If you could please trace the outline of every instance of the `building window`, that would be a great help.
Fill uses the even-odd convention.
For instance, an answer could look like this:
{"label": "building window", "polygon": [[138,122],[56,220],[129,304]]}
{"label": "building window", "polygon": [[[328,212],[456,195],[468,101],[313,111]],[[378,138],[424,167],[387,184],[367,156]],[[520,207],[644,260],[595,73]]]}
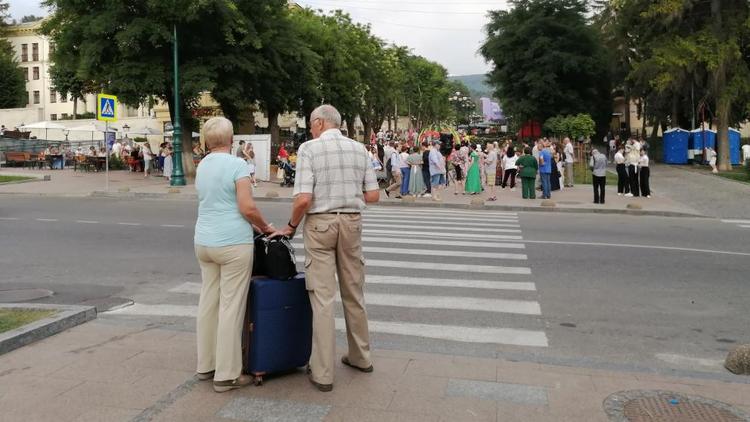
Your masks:
{"label": "building window", "polygon": [[33,43],[32,46],[32,60],[35,61],[39,61],[39,44],[37,43]]}
{"label": "building window", "polygon": [[67,113],[62,113],[61,116],[61,120],[68,120],[69,116]]}
{"label": "building window", "polygon": [[21,47],[21,61],[24,62],[28,62],[28,45],[26,44],[22,44]]}
{"label": "building window", "polygon": [[37,66],[33,67],[33,80],[39,80],[40,78],[39,67],[35,67]]}
{"label": "building window", "polygon": [[27,105],[31,104],[30,103],[29,100],[29,93],[27,90],[26,93]]}
{"label": "building window", "polygon": [[50,116],[50,120],[55,121],[57,120],[57,114],[51,114]]}
{"label": "building window", "polygon": [[56,103],[57,101],[57,96],[55,91],[54,90],[50,90],[50,103]]}
{"label": "building window", "polygon": [[40,91],[33,91],[33,103],[35,104],[39,104],[40,102]]}
{"label": "building window", "polygon": [[29,71],[28,73],[29,68],[23,67],[21,68],[24,74],[25,79],[28,83],[29,79]]}
{"label": "building window", "polygon": [[60,94],[60,102],[62,103],[66,103],[67,101],[67,94],[61,93]]}

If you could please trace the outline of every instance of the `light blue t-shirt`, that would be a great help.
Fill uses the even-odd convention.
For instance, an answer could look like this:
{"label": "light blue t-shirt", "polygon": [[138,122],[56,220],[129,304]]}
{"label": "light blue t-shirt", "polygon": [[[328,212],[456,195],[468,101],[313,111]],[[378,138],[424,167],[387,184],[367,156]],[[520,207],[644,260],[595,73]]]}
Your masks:
{"label": "light blue t-shirt", "polygon": [[249,170],[246,161],[226,153],[211,153],[202,160],[197,168],[195,185],[198,193],[199,203],[198,217],[195,228],[194,242],[198,245],[209,247],[220,247],[253,243],[253,233],[251,224],[246,220],[240,212],[237,203],[235,182],[245,177],[249,177]]}
{"label": "light blue t-shirt", "polygon": [[543,174],[547,174],[552,172],[552,153],[547,149],[543,149],[545,150],[540,151],[540,156],[543,160],[544,164],[541,164],[539,168],[539,172]]}

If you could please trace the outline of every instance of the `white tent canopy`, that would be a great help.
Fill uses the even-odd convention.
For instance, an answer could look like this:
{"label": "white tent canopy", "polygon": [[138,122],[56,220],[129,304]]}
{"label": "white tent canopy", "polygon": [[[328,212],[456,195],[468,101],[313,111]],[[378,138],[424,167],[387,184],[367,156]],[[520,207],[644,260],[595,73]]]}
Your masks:
{"label": "white tent canopy", "polygon": [[40,121],[42,122],[37,122],[22,126],[18,129],[24,130],[37,129],[44,130],[55,129],[64,130],[67,128],[60,124],[50,121]]}
{"label": "white tent canopy", "polygon": [[159,136],[164,134],[161,131],[153,129],[149,127],[145,127],[139,129],[129,130],[125,133],[128,135],[152,135],[156,136],[159,135]]}
{"label": "white tent canopy", "polygon": [[[96,122],[92,121],[82,125],[74,127],[67,129],[71,131],[92,132],[103,132],[107,131],[105,123],[101,122]],[[120,130],[115,126],[110,125],[108,129],[109,132],[116,132]]]}

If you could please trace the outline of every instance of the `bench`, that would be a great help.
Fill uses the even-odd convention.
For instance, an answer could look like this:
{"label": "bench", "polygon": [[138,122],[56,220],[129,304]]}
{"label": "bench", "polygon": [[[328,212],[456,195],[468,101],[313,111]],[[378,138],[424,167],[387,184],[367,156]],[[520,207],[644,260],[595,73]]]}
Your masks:
{"label": "bench", "polygon": [[11,151],[5,153],[6,167],[25,167],[30,158],[30,154],[26,152],[9,152]]}

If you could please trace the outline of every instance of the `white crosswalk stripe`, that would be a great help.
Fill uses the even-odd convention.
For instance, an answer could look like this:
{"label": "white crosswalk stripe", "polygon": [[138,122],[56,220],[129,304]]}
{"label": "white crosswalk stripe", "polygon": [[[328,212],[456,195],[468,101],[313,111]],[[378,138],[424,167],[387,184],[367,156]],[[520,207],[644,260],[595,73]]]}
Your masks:
{"label": "white crosswalk stripe", "polygon": [[737,225],[738,227],[742,229],[746,229],[750,228],[750,220],[732,219],[723,219],[722,222],[724,223]]}
{"label": "white crosswalk stripe", "polygon": [[369,229],[365,226],[362,233],[369,234],[378,234],[401,235],[413,235],[422,237],[441,238],[457,238],[474,239],[497,240],[523,240],[522,236],[516,235],[499,235],[495,234],[491,235],[485,235],[465,233],[452,233],[420,231],[400,230],[391,230]]}
{"label": "white crosswalk stripe", "polygon": [[[443,251],[431,249],[430,250],[418,249],[407,249],[388,247],[381,247],[363,246],[363,253],[378,253],[404,255],[429,256],[456,257],[479,258],[495,259],[526,260],[528,255],[522,254],[499,253],[485,252],[449,251]],[[300,243],[293,243],[294,247],[304,251],[304,245]]]}
{"label": "white crosswalk stripe", "polygon": [[[451,226],[449,227],[440,227],[438,231],[445,232],[469,232],[492,233],[521,233],[521,229],[503,229],[470,227],[456,226]],[[385,224],[364,222],[364,227],[368,228],[372,227],[377,228],[412,229],[419,226],[411,225]]]}
{"label": "white crosswalk stripe", "polygon": [[[549,347],[548,338],[538,318],[543,315],[536,285],[533,281],[527,255],[508,250],[526,249],[517,213],[470,211],[472,210],[388,208],[377,207],[365,210],[363,224],[363,251],[366,261],[366,285],[365,301],[368,306],[369,327],[376,345],[380,336],[392,342],[411,342],[420,339],[460,343],[475,343],[532,347]],[[194,279],[175,284],[168,292],[175,296],[175,304],[137,303],[109,314],[136,317],[194,317],[197,313],[197,298],[201,290],[201,283]],[[305,261],[304,239],[300,235],[293,240],[299,269]],[[345,331],[344,318],[335,318],[336,330]],[[342,315],[341,299],[336,297],[337,315]],[[438,315],[450,315],[450,319],[434,319]],[[460,323],[451,323],[457,315]],[[471,324],[475,320],[485,322]]]}

